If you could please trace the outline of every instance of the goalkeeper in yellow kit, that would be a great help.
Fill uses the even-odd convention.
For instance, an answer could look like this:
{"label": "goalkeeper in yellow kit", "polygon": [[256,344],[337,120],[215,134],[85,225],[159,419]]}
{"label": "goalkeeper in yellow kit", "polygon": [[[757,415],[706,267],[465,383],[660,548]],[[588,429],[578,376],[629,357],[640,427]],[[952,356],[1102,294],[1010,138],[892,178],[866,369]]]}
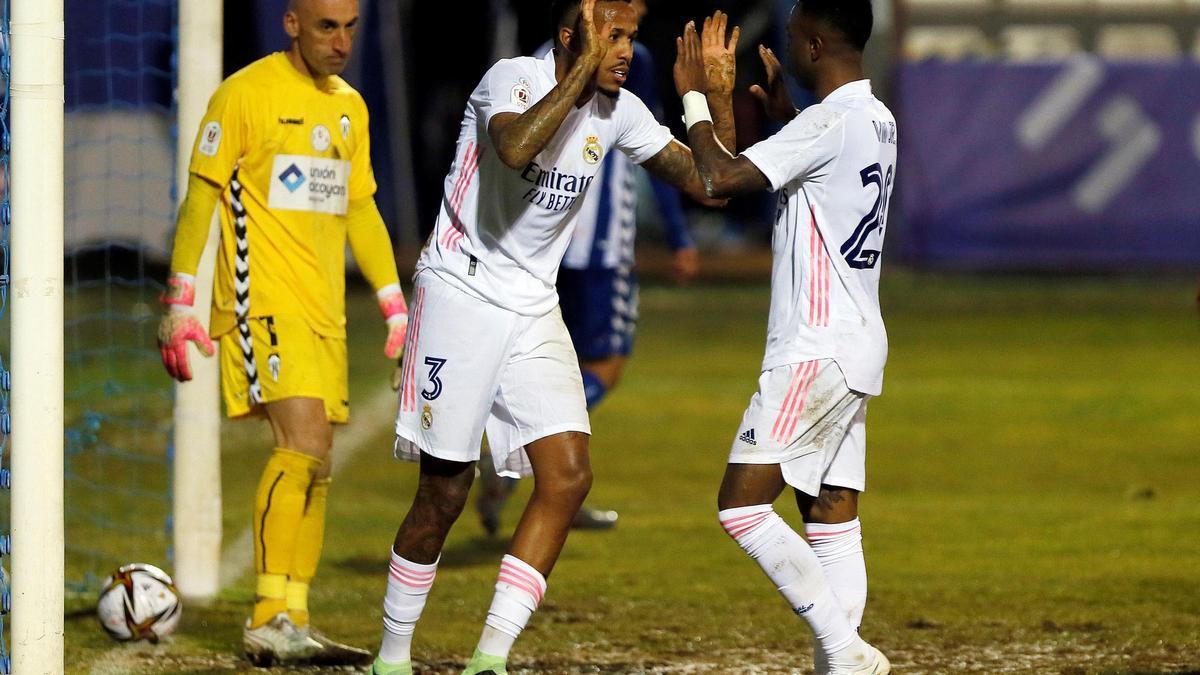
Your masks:
{"label": "goalkeeper in yellow kit", "polygon": [[338,76],[347,63],[358,22],[358,0],[290,0],[283,24],[292,41],[290,50],[265,57],[226,79],[213,96],[193,149],[187,195],[180,210],[159,338],[165,369],[180,382],[191,378],[185,345],[192,340],[210,357],[213,344],[193,314],[194,280],[214,209],[219,205],[221,232],[209,334],[221,343],[221,382],[228,417],[262,416],[270,422],[275,442],[258,487],[252,521],[258,597],[242,638],[247,656],[260,665],[275,661],[370,662],[370,653],[335,643],[310,627],[306,595],[320,557],[330,476],[331,425],[348,421],[348,399],[344,298],[344,254],[347,237],[361,270],[375,289],[388,327],[385,355],[395,360],[402,351],[408,317],[388,234],[373,198],[376,188],[370,160],[367,111],[362,97]]}

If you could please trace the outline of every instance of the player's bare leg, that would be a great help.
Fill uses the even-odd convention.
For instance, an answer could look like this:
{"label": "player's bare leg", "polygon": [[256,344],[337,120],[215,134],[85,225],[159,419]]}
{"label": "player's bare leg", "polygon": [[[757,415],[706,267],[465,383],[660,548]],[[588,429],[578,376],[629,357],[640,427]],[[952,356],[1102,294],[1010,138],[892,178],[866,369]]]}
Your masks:
{"label": "player's bare leg", "polygon": [[534,471],[534,486],[532,494],[514,533],[508,552],[520,558],[546,576],[550,573],[566,540],[571,522],[591,487],[592,475],[588,453],[588,435],[580,432],[567,432],[540,439],[525,447]]}
{"label": "player's bare leg", "polygon": [[396,535],[393,550],[404,558],[420,564],[431,564],[437,561],[449,531],[463,511],[474,476],[474,462],[454,462],[439,459],[425,453],[421,453],[418,487],[411,506]]}
{"label": "player's bare leg", "polygon": [[830,586],[820,560],[809,545],[775,513],[772,504],[787,486],[779,465],[729,464],[718,497],[720,523],[729,535],[758,563],[796,613],[807,621],[821,650],[828,655],[826,664],[830,673],[883,673],[889,671],[885,657],[859,637]]}
{"label": "player's bare leg", "polygon": [[372,669],[377,675],[411,675],[411,646],[416,624],[419,619],[434,581],[438,561],[448,533],[464,508],[474,476],[474,462],[455,462],[442,460],[422,452],[418,487],[411,506],[396,535],[391,554],[387,589],[384,604],[384,630],[380,651]]}
{"label": "player's bare leg", "polygon": [[504,672],[509,651],[539,603],[546,588],[546,579],[552,570],[566,541],[572,522],[591,486],[592,474],[588,457],[588,435],[580,432],[567,432],[544,438],[529,444],[525,449],[535,474],[533,493],[517,526],[507,554],[502,561],[495,593],[478,646],[463,675]]}
{"label": "player's bare leg", "polygon": [[[867,577],[858,512],[858,492],[852,489],[822,484],[817,498],[795,490],[796,501],[806,524],[806,537],[821,563],[830,586],[852,625],[857,629],[861,624],[867,596]],[[828,658],[818,643],[814,643],[815,672],[820,675],[829,671]]]}
{"label": "player's bare leg", "polygon": [[852,489],[822,484],[817,498],[798,490],[794,491],[797,504],[806,523],[833,524],[846,523],[858,517],[858,491]]}
{"label": "player's bare leg", "polygon": [[[332,427],[327,418],[323,401],[315,398],[294,397],[267,403],[264,407],[274,435],[275,446],[264,470],[256,493],[253,526],[257,578],[255,608],[243,634],[243,646],[250,661],[268,664],[275,660],[295,661],[308,658],[320,651],[321,645],[305,635],[288,614],[288,581],[292,570],[301,528],[314,480],[327,462],[332,442]],[[316,543],[316,557],[321,545]]]}
{"label": "player's bare leg", "polygon": [[[516,481],[498,476],[489,460],[483,460],[479,466],[481,486],[475,503],[481,523],[489,536],[495,535],[499,528],[499,513],[515,489]],[[613,355],[603,359],[580,361],[585,388],[585,396],[589,411],[619,382],[629,357],[621,355]],[[604,530],[613,528],[620,517],[615,510],[594,508],[583,504],[572,519],[571,528],[585,530]]]}
{"label": "player's bare leg", "polygon": [[786,487],[779,465],[728,464],[718,495],[718,508],[723,510],[761,504],[772,504]]}

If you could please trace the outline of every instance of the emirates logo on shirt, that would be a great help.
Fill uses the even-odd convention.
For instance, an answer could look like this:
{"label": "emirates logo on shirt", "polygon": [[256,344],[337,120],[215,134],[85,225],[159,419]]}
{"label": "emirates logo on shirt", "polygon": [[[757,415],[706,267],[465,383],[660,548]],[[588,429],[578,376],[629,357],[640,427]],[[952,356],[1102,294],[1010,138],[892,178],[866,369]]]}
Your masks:
{"label": "emirates logo on shirt", "polygon": [[523,199],[531,204],[553,211],[568,211],[585,192],[595,176],[577,175],[560,172],[557,167],[545,168],[540,166],[535,162],[531,162],[522,173],[521,178],[535,185],[524,194]]}

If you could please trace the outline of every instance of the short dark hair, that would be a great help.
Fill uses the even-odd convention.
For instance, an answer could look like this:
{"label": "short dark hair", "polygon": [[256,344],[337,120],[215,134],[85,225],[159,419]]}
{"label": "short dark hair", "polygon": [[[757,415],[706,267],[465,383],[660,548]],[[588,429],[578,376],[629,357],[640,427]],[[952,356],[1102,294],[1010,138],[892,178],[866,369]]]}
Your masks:
{"label": "short dark hair", "polygon": [[[551,5],[551,31],[557,44],[557,37],[558,29],[563,26],[574,27],[580,5],[580,0],[552,0]],[[597,2],[623,2],[630,5],[632,0],[597,0]]]}
{"label": "short dark hair", "polygon": [[826,23],[841,33],[851,45],[860,51],[864,50],[873,29],[873,13],[871,0],[798,0],[796,7],[803,15]]}

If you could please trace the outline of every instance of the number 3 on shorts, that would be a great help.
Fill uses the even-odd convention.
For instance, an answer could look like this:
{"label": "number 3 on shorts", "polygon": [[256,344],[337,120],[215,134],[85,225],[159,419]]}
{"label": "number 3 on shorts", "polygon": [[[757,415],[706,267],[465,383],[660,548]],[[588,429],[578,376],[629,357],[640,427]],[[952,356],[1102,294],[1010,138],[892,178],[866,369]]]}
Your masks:
{"label": "number 3 on shorts", "polygon": [[424,364],[430,367],[428,378],[430,386],[432,384],[432,390],[424,390],[421,392],[422,398],[428,401],[432,401],[438,398],[442,391],[442,383],[437,374],[445,364],[447,360],[442,358],[430,357],[425,357]]}

